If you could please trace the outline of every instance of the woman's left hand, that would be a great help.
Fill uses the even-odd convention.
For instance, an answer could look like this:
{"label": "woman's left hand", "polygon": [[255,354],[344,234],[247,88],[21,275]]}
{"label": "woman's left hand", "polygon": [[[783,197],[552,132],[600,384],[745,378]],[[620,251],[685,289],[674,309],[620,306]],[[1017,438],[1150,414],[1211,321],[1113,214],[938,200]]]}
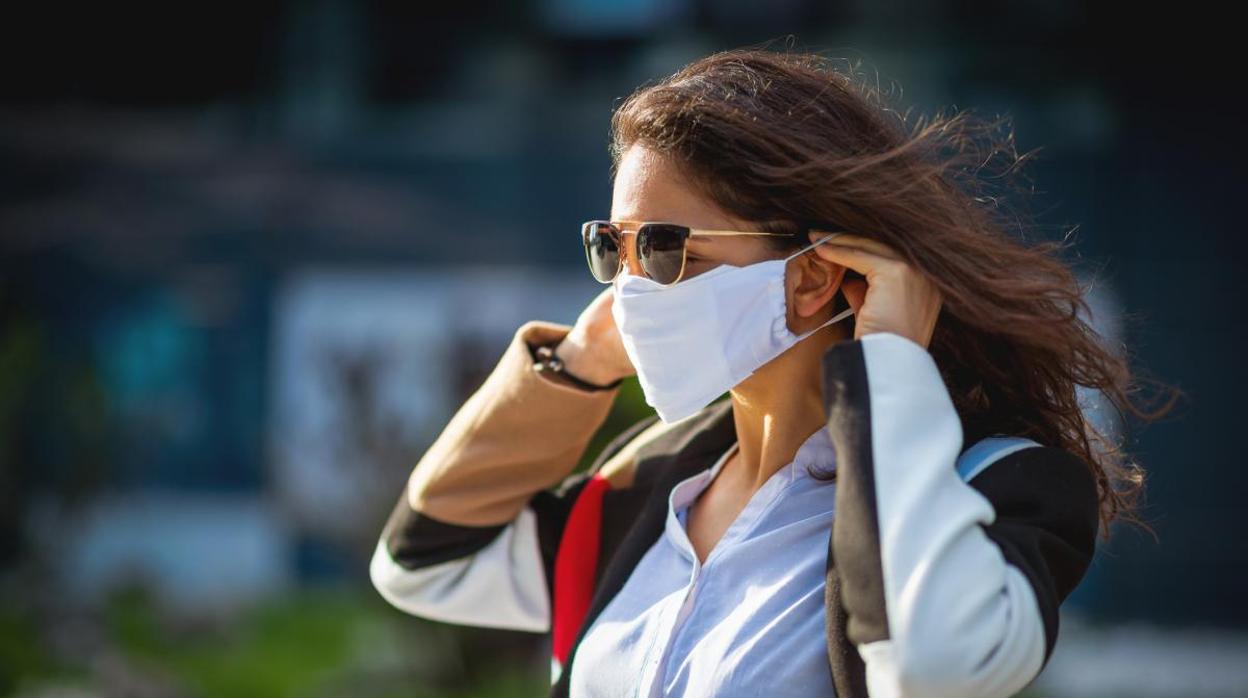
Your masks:
{"label": "woman's left hand", "polygon": [[[908,338],[926,348],[930,343],[942,303],[941,295],[935,285],[903,260],[886,244],[860,236],[837,232],[833,240],[812,248],[823,259],[862,273],[866,280],[854,279],[843,282],[842,289],[855,315],[855,339],[876,332],[889,332]],[[811,233],[812,242],[827,234]]]}

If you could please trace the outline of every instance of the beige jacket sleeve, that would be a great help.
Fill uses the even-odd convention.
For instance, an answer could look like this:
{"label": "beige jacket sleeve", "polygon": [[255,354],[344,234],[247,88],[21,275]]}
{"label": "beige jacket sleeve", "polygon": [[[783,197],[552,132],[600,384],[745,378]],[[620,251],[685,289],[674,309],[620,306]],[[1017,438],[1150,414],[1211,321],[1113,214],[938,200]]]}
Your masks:
{"label": "beige jacket sleeve", "polygon": [[466,400],[415,466],[407,485],[407,498],[412,509],[442,522],[477,527],[512,523],[534,493],[558,484],[574,470],[595,432],[605,422],[619,388],[590,392],[534,373],[528,344],[555,342],[572,330],[571,326],[542,321],[528,321],[517,330],[502,357],[480,388]]}

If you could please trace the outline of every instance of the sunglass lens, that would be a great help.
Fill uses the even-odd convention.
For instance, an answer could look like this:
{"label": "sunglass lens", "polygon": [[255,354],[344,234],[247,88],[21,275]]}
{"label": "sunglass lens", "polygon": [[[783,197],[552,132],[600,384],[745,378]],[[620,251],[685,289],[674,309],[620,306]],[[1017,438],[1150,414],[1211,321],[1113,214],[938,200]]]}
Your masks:
{"label": "sunglass lens", "polygon": [[637,237],[638,257],[643,269],[651,279],[662,284],[671,284],[679,279],[684,266],[685,242],[689,234],[689,228],[682,226],[663,224],[647,224],[642,227]]}
{"label": "sunglass lens", "polygon": [[613,280],[620,266],[620,259],[619,239],[609,224],[602,222],[589,222],[583,225],[583,236],[587,259],[591,272],[598,281],[605,283]]}

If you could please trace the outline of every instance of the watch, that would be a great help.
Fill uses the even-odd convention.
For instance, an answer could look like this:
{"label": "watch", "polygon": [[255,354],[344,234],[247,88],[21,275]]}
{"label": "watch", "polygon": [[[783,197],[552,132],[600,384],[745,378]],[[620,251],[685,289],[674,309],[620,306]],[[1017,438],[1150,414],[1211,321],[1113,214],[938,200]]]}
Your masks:
{"label": "watch", "polygon": [[530,351],[534,360],[531,369],[538,373],[545,373],[558,374],[572,383],[586,390],[595,391],[609,390],[617,387],[623,382],[623,378],[606,385],[600,385],[588,382],[574,375],[567,371],[564,362],[555,355],[555,349],[562,340],[553,344],[537,346],[530,345]]}

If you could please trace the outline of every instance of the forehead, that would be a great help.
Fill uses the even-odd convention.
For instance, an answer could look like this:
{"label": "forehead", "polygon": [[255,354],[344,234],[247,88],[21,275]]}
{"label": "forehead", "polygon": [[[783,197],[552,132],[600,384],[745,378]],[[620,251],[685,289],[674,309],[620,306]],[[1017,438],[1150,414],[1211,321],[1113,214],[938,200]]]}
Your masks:
{"label": "forehead", "polygon": [[613,186],[611,220],[641,220],[674,222],[699,227],[714,227],[726,222],[713,205],[688,186],[682,173],[661,155],[649,149],[635,145],[627,150],[620,160]]}

